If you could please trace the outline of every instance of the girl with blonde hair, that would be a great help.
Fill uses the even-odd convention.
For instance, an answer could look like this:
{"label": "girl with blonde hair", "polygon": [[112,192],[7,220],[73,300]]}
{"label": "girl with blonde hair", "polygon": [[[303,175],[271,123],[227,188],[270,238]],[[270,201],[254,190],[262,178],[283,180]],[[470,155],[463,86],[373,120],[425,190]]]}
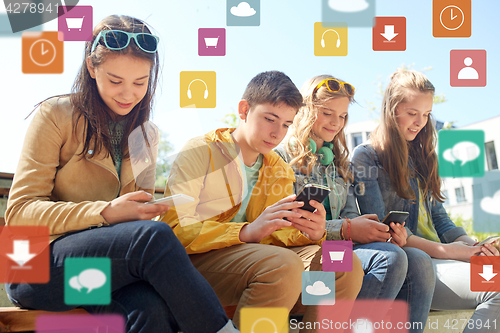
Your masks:
{"label": "girl with blonde hair", "polygon": [[[357,299],[404,299],[420,309],[411,312],[410,320],[425,325],[433,289],[433,283],[428,282],[425,275],[418,274],[412,267],[432,267],[430,260],[422,251],[415,249],[402,249],[406,242],[406,232],[403,226],[392,223],[390,227],[379,222],[377,215],[368,212],[360,217],[352,191],[363,191],[362,187],[354,188],[352,184],[353,178],[351,167],[348,158],[349,153],[344,132],[348,117],[348,107],[354,100],[354,87],[348,83],[329,75],[319,75],[307,81],[302,89],[305,104],[295,118],[289,134],[283,145],[277,148],[278,154],[293,167],[296,176],[295,192],[298,193],[307,184],[313,183],[329,187],[331,191],[323,203],[327,212],[326,225],[327,240],[352,240],[355,244],[353,248],[355,254],[359,259],[365,274],[362,287]],[[423,328],[411,332],[423,332]]]}
{"label": "girl with blonde hair", "polygon": [[500,297],[498,292],[471,292],[470,287],[470,258],[477,255],[488,256],[499,256],[498,250],[489,243],[479,247],[473,246],[476,242],[466,234],[465,230],[452,222],[442,204],[444,197],[441,191],[441,180],[438,173],[438,161],[435,150],[437,141],[431,113],[435,88],[432,84],[422,73],[411,70],[403,70],[393,74],[384,94],[380,125],[371,133],[371,142],[357,147],[353,154],[355,184],[364,186],[365,193],[356,193],[360,211],[375,213],[382,219],[388,212],[396,210],[410,212],[406,222],[406,230],[407,236],[405,248],[420,249],[432,258],[433,267],[418,267],[420,273],[432,275],[435,282],[431,308],[441,310],[464,309],[476,309],[471,319],[463,326],[464,332],[496,332],[500,313]]}

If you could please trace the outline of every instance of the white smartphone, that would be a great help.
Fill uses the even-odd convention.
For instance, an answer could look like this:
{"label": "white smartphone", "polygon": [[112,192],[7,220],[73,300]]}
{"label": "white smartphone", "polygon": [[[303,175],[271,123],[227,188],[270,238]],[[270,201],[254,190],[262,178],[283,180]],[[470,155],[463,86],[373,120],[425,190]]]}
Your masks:
{"label": "white smartphone", "polygon": [[500,236],[489,236],[489,237],[482,241],[476,244],[475,246],[481,246],[488,243],[489,244],[490,244],[500,239]]}
{"label": "white smartphone", "polygon": [[157,204],[161,203],[162,204],[166,204],[172,207],[179,206],[184,204],[189,203],[194,201],[194,198],[190,196],[182,194],[177,194],[172,196],[166,197],[152,201],[146,202],[148,204]]}

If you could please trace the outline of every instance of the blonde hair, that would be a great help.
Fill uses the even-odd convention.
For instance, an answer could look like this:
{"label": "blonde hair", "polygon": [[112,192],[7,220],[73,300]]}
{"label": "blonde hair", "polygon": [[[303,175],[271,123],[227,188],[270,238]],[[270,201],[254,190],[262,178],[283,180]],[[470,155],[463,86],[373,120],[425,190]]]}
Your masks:
{"label": "blonde hair", "polygon": [[[406,199],[415,199],[416,195],[410,187],[410,177],[417,176],[425,198],[429,191],[436,200],[443,202],[445,197],[440,192],[441,182],[438,172],[437,156],[435,150],[437,139],[436,132],[434,128],[431,114],[426,124],[412,142],[407,141],[399,128],[397,121],[396,110],[399,104],[406,102],[410,96],[416,92],[435,94],[435,88],[423,73],[412,70],[399,70],[392,74],[390,82],[384,93],[380,123],[371,134],[371,141],[382,165],[388,173],[394,188],[399,196]],[[413,164],[413,168],[408,168],[409,158]]]}
{"label": "blonde hair", "polygon": [[[322,81],[326,79],[337,79],[330,75],[319,75],[305,82],[301,90],[302,95],[304,99],[304,105],[298,112],[290,129],[290,134],[285,140],[285,148],[287,152],[292,159],[290,163],[291,166],[297,165],[302,173],[309,174],[316,162],[317,156],[310,151],[309,146],[309,140],[311,131],[314,124],[317,119],[318,109],[331,99],[343,97],[347,97],[351,103],[354,102],[354,98],[348,94],[343,85],[340,91],[336,92],[330,92],[325,84],[316,89],[317,85]],[[345,124],[332,141],[333,147],[332,149],[335,157],[334,163],[337,168],[338,173],[346,180],[352,180],[352,174],[350,171],[348,158],[349,152],[346,142],[344,131],[348,118],[346,114]]]}

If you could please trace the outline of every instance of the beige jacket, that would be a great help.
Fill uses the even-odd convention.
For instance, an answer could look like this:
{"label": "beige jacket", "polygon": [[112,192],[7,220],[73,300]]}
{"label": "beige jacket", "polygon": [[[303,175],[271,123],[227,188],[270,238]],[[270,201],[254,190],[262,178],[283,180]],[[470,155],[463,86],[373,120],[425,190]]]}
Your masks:
{"label": "beige jacket", "polygon": [[[99,156],[94,156],[92,147],[82,158],[78,154],[82,152],[85,134],[83,122],[79,122],[75,136],[73,132],[72,111],[68,97],[55,97],[44,102],[33,118],[26,135],[20,158],[9,195],[5,217],[7,226],[48,226],[51,241],[66,233],[86,229],[93,226],[101,226],[107,223],[100,214],[110,201],[121,195],[141,189],[153,193],[153,185],[149,189],[141,188],[136,185],[136,179],[152,179],[149,184],[154,183],[155,159],[147,159],[148,163],[141,162],[141,173],[133,169],[129,158],[122,160],[121,175],[119,179],[111,156],[105,157],[106,149],[102,150]],[[134,178],[134,170],[140,176]]]}

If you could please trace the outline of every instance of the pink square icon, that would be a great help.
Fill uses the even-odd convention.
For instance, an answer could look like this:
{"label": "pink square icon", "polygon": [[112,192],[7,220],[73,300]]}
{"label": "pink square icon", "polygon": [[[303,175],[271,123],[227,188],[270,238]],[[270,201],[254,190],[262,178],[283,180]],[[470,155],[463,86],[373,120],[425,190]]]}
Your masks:
{"label": "pink square icon", "polygon": [[328,272],[333,272],[352,271],[353,253],[353,245],[351,241],[324,241],[322,244],[322,248],[323,264],[322,262],[323,271]]}
{"label": "pink square icon", "polygon": [[58,31],[63,33],[64,41],[92,41],[93,21],[93,11],[92,6],[58,6]]}
{"label": "pink square icon", "polygon": [[51,333],[67,332],[76,333],[125,333],[125,324],[124,320],[121,316],[116,314],[104,315],[97,314],[93,315],[87,314],[80,315],[74,314],[61,314],[57,315],[49,314],[44,315],[39,315],[36,320],[36,332]]}
{"label": "pink square icon", "polygon": [[199,56],[225,56],[226,50],[226,32],[225,28],[199,28],[198,31],[198,52]]}
{"label": "pink square icon", "polygon": [[486,50],[450,50],[450,85],[453,87],[482,87],[486,86],[486,78],[487,74],[486,65],[487,59]]}

